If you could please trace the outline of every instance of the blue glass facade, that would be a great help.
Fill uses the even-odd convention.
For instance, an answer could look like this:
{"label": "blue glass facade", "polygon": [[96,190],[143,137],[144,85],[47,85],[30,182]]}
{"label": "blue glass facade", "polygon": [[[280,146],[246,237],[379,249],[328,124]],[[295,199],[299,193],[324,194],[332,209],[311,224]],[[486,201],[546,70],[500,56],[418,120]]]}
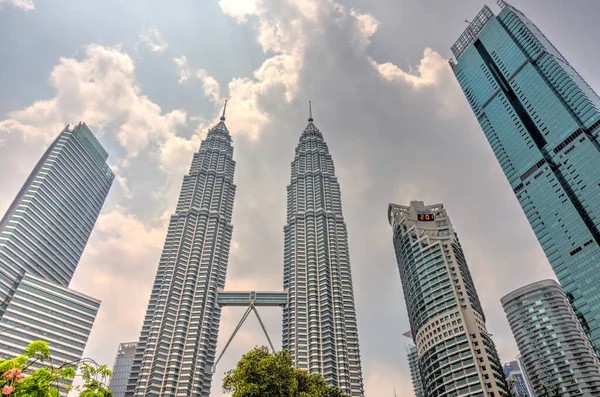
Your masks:
{"label": "blue glass facade", "polygon": [[600,214],[600,170],[594,166],[600,162],[600,98],[534,24],[518,10],[501,1],[503,9],[497,17],[485,6],[452,48],[457,62],[451,61],[454,73],[541,245],[596,351],[600,355]]}

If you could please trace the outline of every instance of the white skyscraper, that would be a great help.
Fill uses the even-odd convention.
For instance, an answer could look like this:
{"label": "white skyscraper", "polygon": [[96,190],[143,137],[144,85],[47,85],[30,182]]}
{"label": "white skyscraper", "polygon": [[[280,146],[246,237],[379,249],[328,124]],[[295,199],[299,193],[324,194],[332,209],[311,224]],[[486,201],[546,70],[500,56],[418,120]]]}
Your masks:
{"label": "white skyscraper", "polygon": [[291,352],[295,367],[321,373],[327,382],[349,396],[364,396],[356,317],[346,227],[342,213],[340,187],[334,172],[334,164],[322,135],[314,124],[311,116],[307,126],[302,134],[292,163],[291,182],[287,189],[287,223],[284,229],[285,240],[284,255],[284,288],[289,292],[289,302],[283,311],[283,348]]}
{"label": "white skyscraper", "polygon": [[127,389],[126,396],[209,396],[212,377],[211,367],[214,363],[221,309],[216,301],[218,289],[224,288],[232,231],[231,218],[236,187],[233,183],[235,165],[231,137],[224,123],[224,114],[219,123],[209,131],[198,152],[194,154],[189,174],[184,177],[178,204],[171,218],[142,330]]}

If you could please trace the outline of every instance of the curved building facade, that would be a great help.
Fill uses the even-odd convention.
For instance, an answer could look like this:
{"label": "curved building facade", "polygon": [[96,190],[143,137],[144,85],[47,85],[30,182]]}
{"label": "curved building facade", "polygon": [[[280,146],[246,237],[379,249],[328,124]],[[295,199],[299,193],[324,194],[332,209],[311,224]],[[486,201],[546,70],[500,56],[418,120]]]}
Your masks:
{"label": "curved building facade", "polygon": [[496,349],[486,328],[484,314],[459,241],[443,205],[427,205],[419,201],[412,201],[409,206],[390,204],[388,211],[389,221],[393,229],[393,240],[413,337],[417,349],[423,387],[428,397],[454,397],[465,396],[498,397],[507,390],[503,372]]}
{"label": "curved building facade", "polygon": [[309,123],[302,134],[292,163],[291,182],[287,189],[287,223],[284,229],[284,288],[289,292],[289,302],[283,311],[283,348],[291,353],[295,366],[313,373],[321,373],[328,384],[353,397],[360,397],[364,395],[352,280],[349,256],[346,225],[342,213],[340,187],[335,175],[333,160],[323,136],[309,118]]}
{"label": "curved building facade", "polygon": [[588,339],[572,308],[566,295],[558,283],[553,280],[543,280],[515,290],[501,299],[506,314],[531,383],[537,392],[541,392],[540,384],[544,383],[549,389],[557,386],[562,390],[561,396],[565,397],[586,396],[600,396],[600,365],[591,344]]}

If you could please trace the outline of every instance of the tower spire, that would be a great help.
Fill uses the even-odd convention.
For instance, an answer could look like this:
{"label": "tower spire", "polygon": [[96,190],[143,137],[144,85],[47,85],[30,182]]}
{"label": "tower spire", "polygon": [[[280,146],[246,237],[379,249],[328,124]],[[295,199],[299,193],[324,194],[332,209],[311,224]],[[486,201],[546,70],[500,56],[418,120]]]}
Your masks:
{"label": "tower spire", "polygon": [[227,100],[225,100],[225,102],[222,115],[220,119],[221,121],[225,121],[226,120],[225,115],[227,103]]}
{"label": "tower spire", "polygon": [[311,122],[313,122],[312,112],[311,101],[309,101],[309,117],[308,121]]}

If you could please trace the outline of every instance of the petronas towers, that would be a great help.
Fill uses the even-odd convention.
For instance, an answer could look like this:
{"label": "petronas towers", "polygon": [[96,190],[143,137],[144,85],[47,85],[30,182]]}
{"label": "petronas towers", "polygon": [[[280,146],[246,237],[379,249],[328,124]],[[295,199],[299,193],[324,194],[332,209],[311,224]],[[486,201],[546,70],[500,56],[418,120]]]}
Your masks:
{"label": "petronas towers", "polygon": [[350,396],[363,396],[362,376],[346,227],[342,213],[340,187],[334,172],[334,164],[323,136],[313,123],[311,116],[296,149],[291,172],[291,182],[287,189],[287,223],[284,229],[285,242],[284,249],[284,288],[289,292],[289,302],[283,311],[283,348],[292,352],[295,366],[312,372],[321,373],[329,384]]}
{"label": "petronas towers", "polygon": [[224,287],[232,232],[231,218],[236,187],[233,182],[235,164],[231,137],[224,123],[224,113],[219,123],[209,131],[198,152],[194,154],[189,174],[184,177],[180,195],[175,212],[171,217],[168,230],[132,368],[126,396],[209,396],[212,374],[210,370],[214,361],[221,308],[216,304],[217,290]]}
{"label": "petronas towers", "polygon": [[[225,123],[225,110],[220,122],[209,131],[198,152],[194,154],[189,174],[185,176],[176,210],[171,219],[145,318],[127,389],[126,396],[183,396],[206,397],[210,392],[221,310],[218,300],[219,292],[224,287],[233,228],[231,220],[236,187],[233,183],[235,164],[231,137]],[[322,135],[313,123],[312,115],[302,135],[292,163],[291,182],[287,189],[287,223],[285,227],[284,268],[284,288],[288,295],[288,302],[283,311],[283,348],[291,353],[296,367],[309,371],[321,373],[327,382],[349,396],[364,396],[346,226],[342,215],[340,189],[335,173],[332,159]]]}

